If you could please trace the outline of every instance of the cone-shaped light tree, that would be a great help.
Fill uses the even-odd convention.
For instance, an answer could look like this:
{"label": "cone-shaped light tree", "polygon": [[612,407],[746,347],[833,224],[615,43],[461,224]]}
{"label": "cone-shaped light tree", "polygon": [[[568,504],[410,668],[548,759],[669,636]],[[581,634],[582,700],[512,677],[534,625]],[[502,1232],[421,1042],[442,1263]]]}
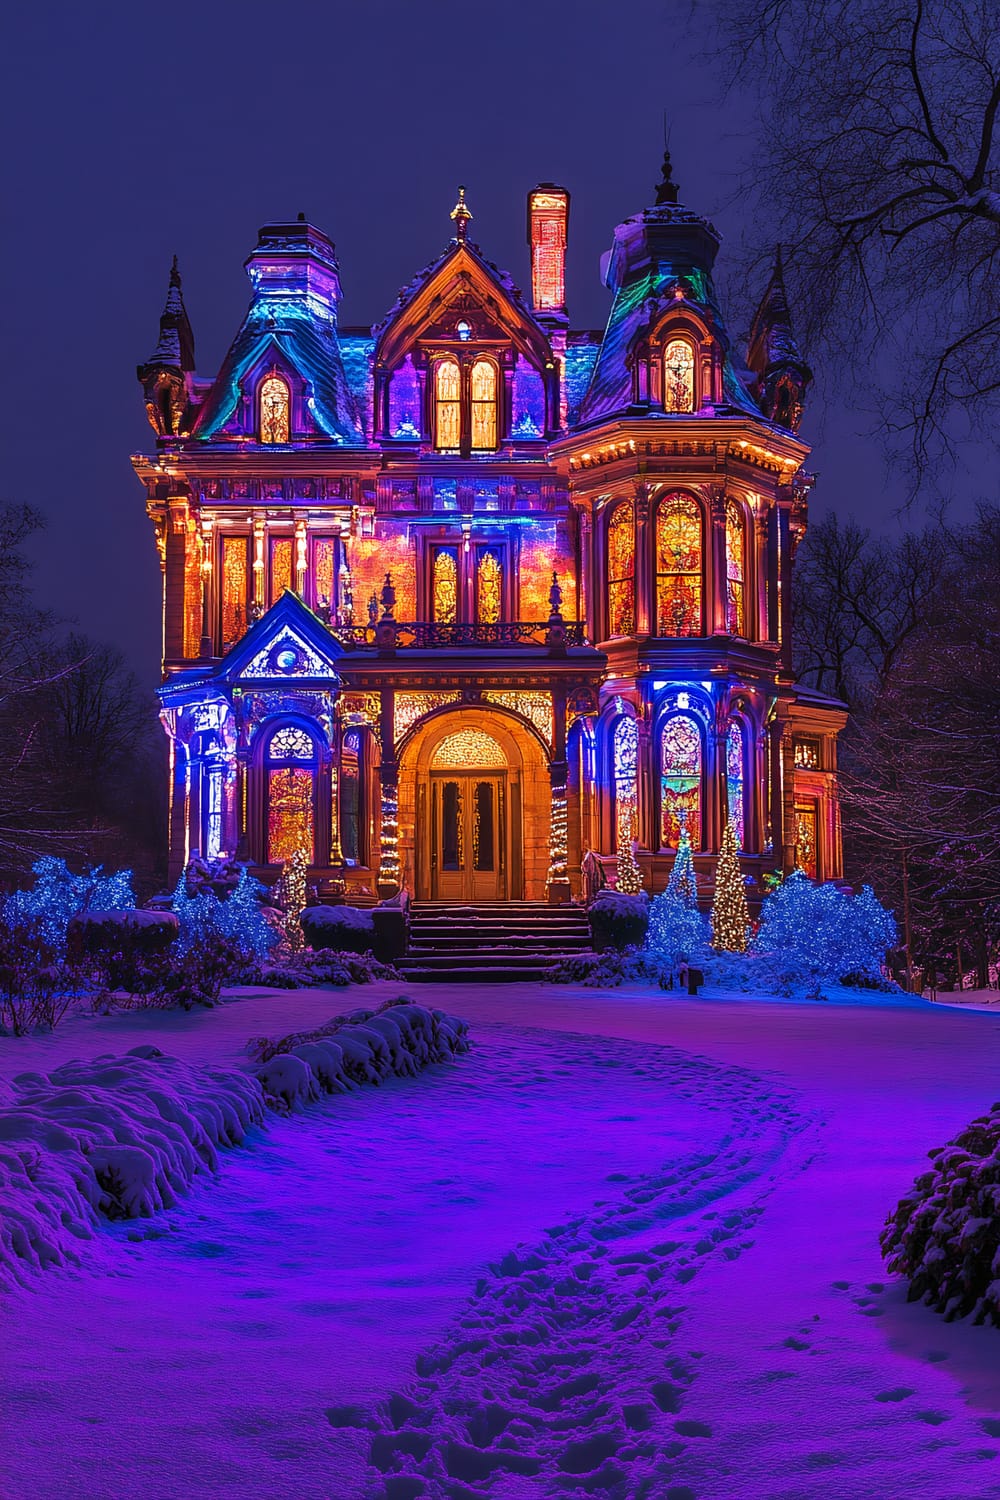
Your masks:
{"label": "cone-shaped light tree", "polygon": [[735,952],[745,952],[748,945],[748,932],[750,921],[743,878],[739,863],[736,836],[731,822],[727,822],[716,870],[716,886],[711,915],[712,945],[714,949]]}
{"label": "cone-shaped light tree", "polygon": [[685,907],[694,907],[697,903],[697,885],[690,838],[687,826],[686,812],[682,809],[680,817],[680,832],[677,851],[666,888],[667,894],[681,902]]}

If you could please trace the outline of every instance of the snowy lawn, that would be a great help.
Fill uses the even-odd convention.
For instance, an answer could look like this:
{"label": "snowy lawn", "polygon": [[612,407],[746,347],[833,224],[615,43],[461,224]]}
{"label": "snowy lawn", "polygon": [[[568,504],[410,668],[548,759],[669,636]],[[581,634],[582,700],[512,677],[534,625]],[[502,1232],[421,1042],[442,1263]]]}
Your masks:
{"label": "snowy lawn", "polygon": [[[270,1120],[166,1214],[104,1227],[77,1271],[51,1270],[8,1298],[0,1320],[5,1435],[0,1468],[3,1500],[297,1496],[302,1498],[640,1496],[653,1500],[781,1500],[913,1496],[953,1500],[1000,1496],[1000,1331],[950,1324],[906,1299],[884,1272],[877,1247],[881,1223],[926,1157],[1000,1094],[1000,1024],[995,1014],[902,1001],[828,1004],[682,998],[638,988],[598,991],[525,985],[412,991],[470,1021],[474,1051],[452,1063]],[[249,992],[214,1011],[74,1019],[53,1036],[0,1042],[0,1070],[9,1075],[151,1042],[184,1061],[239,1066],[247,1037],[303,1028],[399,992],[399,984],[330,992]]]}

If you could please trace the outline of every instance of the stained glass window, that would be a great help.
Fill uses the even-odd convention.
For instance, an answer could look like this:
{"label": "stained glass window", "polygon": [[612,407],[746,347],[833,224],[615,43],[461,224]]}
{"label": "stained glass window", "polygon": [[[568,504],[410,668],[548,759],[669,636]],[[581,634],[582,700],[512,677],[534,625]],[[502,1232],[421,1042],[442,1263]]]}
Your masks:
{"label": "stained glass window", "polygon": [[247,619],[248,587],[249,570],[248,563],[248,537],[227,535],[222,538],[221,621],[222,646],[225,650],[240,639],[246,629]]}
{"label": "stained glass window", "polygon": [[433,618],[436,623],[445,624],[455,624],[458,617],[458,556],[456,547],[438,548],[434,555],[433,570]]}
{"label": "stained glass window", "polygon": [[817,879],[817,814],[815,802],[810,804],[795,804],[797,850],[796,851],[796,864],[811,879]]}
{"label": "stained glass window", "polygon": [[665,721],[661,738],[661,841],[664,848],[677,848],[679,843],[682,810],[686,815],[687,827],[692,846],[697,849],[701,844],[702,742],[698,726],[691,717],[676,714]]}
{"label": "stained glass window", "polygon": [[221,852],[222,830],[222,768],[217,766],[210,768],[207,774],[207,794],[205,852],[205,857],[210,860],[219,857]]}
{"label": "stained glass window", "polygon": [[613,744],[613,763],[617,841],[619,848],[629,845],[637,833],[637,791],[638,727],[634,719],[622,716],[615,726]]}
{"label": "stained glass window", "polygon": [[735,499],[727,502],[725,520],[727,584],[726,611],[727,629],[731,635],[745,636],[745,529],[743,512]]}
{"label": "stained glass window", "polygon": [[285,591],[293,589],[293,555],[294,543],[292,537],[276,537],[271,540],[270,555],[271,574],[270,601],[273,605]]}
{"label": "stained glass window", "polygon": [[189,533],[185,540],[184,619],[184,656],[193,658],[199,655],[203,621],[203,586],[200,548],[197,536]]}
{"label": "stained glass window", "polygon": [[313,773],[311,769],[293,766],[270,768],[268,775],[268,863],[279,863],[291,857],[297,849],[304,848],[309,864],[314,860],[313,837]]}
{"label": "stained glass window", "polygon": [[265,379],[260,388],[259,396],[260,412],[260,440],[262,444],[284,444],[290,440],[290,396],[288,386],[281,377],[273,374]]}
{"label": "stained glass window", "polygon": [[494,867],[494,783],[487,781],[476,783],[473,810],[473,868],[477,871],[492,871]]}
{"label": "stained glass window", "polygon": [[495,365],[490,360],[476,360],[471,369],[471,393],[472,449],[480,451],[491,450],[497,448],[497,374]]}
{"label": "stained glass window", "polygon": [[506,768],[506,758],[500,746],[491,736],[481,730],[466,728],[447,736],[438,746],[433,755],[432,767],[453,769],[468,768],[476,769],[489,767]]}
{"label": "stained glass window", "polygon": [[734,830],[738,847],[742,850],[745,846],[744,754],[744,736],[740,724],[735,720],[730,722],[726,743],[726,768],[728,811],[729,820]]}
{"label": "stained glass window", "polygon": [[673,493],[663,497],[657,508],[656,527],[657,607],[657,636],[694,636],[702,632],[702,519],[698,503],[689,495]]}
{"label": "stained glass window", "polygon": [[331,608],[333,603],[335,554],[335,540],[331,537],[318,537],[313,540],[312,577],[312,587],[314,606],[318,609]]}
{"label": "stained glass window", "polygon": [[494,624],[500,622],[502,615],[502,599],[503,577],[500,559],[496,551],[489,549],[481,552],[479,557],[476,582],[476,600],[477,622],[483,624]]}
{"label": "stained glass window", "polygon": [[821,765],[820,744],[818,740],[808,739],[795,739],[794,744],[794,764],[796,768],[807,769],[820,769]]}
{"label": "stained glass window", "polygon": [[341,757],[340,794],[340,819],[341,845],[345,863],[351,867],[364,863],[362,780],[363,751],[360,731],[351,731],[344,735]]}
{"label": "stained glass window", "polygon": [[673,339],[667,344],[664,355],[664,409],[671,413],[687,413],[695,410],[694,352],[690,343],[683,339]]}
{"label": "stained glass window", "polygon": [[612,514],[608,529],[608,600],[610,637],[632,635],[635,627],[634,560],[634,524],[633,507],[629,501],[617,505]]}
{"label": "stained glass window", "polygon": [[268,758],[272,761],[291,759],[296,760],[312,760],[314,748],[311,736],[301,726],[287,725],[280,728],[273,734],[268,747]]}
{"label": "stained glass window", "polygon": [[458,362],[452,359],[443,359],[435,366],[435,435],[436,447],[440,450],[459,450],[461,441],[461,383]]}

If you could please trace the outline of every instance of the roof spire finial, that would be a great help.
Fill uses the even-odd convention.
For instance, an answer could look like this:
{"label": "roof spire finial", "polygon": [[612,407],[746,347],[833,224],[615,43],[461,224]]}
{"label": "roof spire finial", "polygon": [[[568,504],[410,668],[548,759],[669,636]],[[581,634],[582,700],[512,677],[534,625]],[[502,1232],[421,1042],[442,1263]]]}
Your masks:
{"label": "roof spire finial", "polygon": [[664,152],[661,171],[661,180],[656,189],[656,206],[678,203],[679,190],[677,185],[672,178],[672,166],[669,148],[669,134],[666,118],[666,111],[664,111],[663,123],[664,133]]}
{"label": "roof spire finial", "polygon": [[455,222],[457,240],[462,244],[466,240],[468,223],[473,216],[465,201],[465,185],[459,185],[458,192],[458,199],[450,215],[451,220]]}
{"label": "roof spire finial", "polygon": [[181,288],[181,280],[178,263],[178,257],[174,253],[169,279],[169,287]]}

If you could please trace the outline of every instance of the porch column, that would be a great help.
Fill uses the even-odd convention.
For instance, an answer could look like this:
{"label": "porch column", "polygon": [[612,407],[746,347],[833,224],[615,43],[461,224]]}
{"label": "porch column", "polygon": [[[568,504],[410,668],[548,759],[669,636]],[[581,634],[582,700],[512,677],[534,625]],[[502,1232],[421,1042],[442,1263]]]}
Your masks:
{"label": "porch column", "polygon": [[647,636],[656,634],[652,549],[650,533],[651,498],[649,486],[643,482],[634,486],[635,544],[634,567],[635,591],[635,629],[638,636]]}
{"label": "porch column", "polygon": [[727,579],[725,527],[726,497],[725,490],[719,486],[711,491],[710,512],[710,552],[712,576],[708,618],[712,634],[727,634]]}
{"label": "porch column", "polygon": [[580,544],[580,584],[578,592],[578,618],[584,622],[585,634],[594,639],[589,617],[591,606],[591,559],[592,523],[590,514],[582,511],[578,511],[578,520]]}
{"label": "porch column", "polygon": [[380,840],[379,863],[376,885],[378,896],[384,900],[396,895],[400,889],[400,866],[398,850],[398,767],[395,755],[394,734],[394,691],[390,688],[381,691],[380,726],[381,756],[379,768],[380,790]]}
{"label": "porch column", "polygon": [[265,600],[265,561],[266,539],[266,520],[262,513],[253,512],[253,593],[251,617],[254,622],[263,615]]}
{"label": "porch column", "polygon": [[571,891],[568,872],[568,812],[567,791],[568,771],[566,759],[566,696],[564,691],[556,690],[553,694],[553,757],[549,764],[550,782],[550,816],[549,867],[547,879],[547,897],[549,904],[558,905],[571,901]]}

